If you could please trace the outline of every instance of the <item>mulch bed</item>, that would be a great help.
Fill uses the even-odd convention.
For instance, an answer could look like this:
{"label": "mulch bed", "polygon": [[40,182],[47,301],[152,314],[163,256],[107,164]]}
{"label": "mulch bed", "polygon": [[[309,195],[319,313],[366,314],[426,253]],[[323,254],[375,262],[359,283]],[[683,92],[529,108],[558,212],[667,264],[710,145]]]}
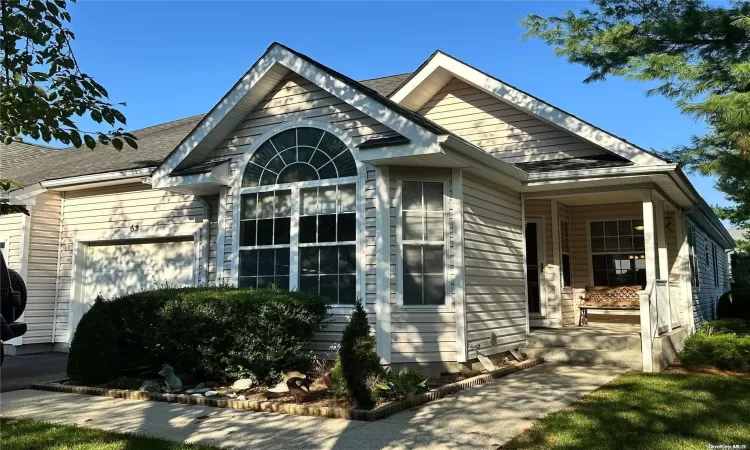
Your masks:
{"label": "mulch bed", "polygon": [[750,372],[744,372],[720,369],[713,367],[708,367],[689,369],[683,367],[678,359],[663,372],[672,373],[695,375],[720,376],[726,376],[750,379]]}
{"label": "mulch bed", "polygon": [[[353,420],[372,421],[384,418],[396,413],[443,397],[468,388],[476,386],[521,370],[533,367],[544,362],[542,357],[506,366],[491,372],[460,380],[460,375],[454,376],[457,381],[448,383],[412,398],[388,403],[371,410],[366,410],[337,406],[329,406],[328,399],[323,400],[311,398],[312,402],[302,404],[284,403],[285,397],[293,401],[293,397],[289,395],[282,396],[273,400],[258,401],[211,397],[196,397],[185,394],[157,393],[123,389],[112,389],[101,387],[77,386],[63,383],[65,380],[33,384],[31,388],[50,391],[103,396],[139,400],[161,401],[174,403],[216,407],[263,412],[270,412]],[[453,381],[447,377],[445,381]]]}

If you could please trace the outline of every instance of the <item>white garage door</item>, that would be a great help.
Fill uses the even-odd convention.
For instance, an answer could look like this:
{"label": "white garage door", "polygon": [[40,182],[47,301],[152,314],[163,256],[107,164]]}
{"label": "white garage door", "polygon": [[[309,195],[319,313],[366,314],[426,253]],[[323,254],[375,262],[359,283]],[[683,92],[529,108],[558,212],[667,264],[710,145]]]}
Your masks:
{"label": "white garage door", "polygon": [[89,306],[99,294],[106,299],[126,294],[165,286],[176,287],[193,286],[194,250],[193,241],[176,241],[178,242],[123,243],[104,245],[89,245],[86,251],[86,269],[83,274],[83,299]]}

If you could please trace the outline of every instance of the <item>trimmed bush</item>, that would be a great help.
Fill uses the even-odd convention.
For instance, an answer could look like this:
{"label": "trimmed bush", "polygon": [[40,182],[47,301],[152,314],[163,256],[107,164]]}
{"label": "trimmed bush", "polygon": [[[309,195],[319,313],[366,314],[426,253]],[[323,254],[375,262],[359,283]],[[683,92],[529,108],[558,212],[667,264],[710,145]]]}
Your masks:
{"label": "trimmed bush", "polygon": [[[328,316],[325,298],[313,294],[266,289],[200,288],[169,288],[128,295],[108,301],[99,302],[96,314],[90,315],[94,308],[84,315],[71,346],[69,361],[90,360],[90,348],[101,354],[109,352],[118,355],[117,367],[108,371],[108,377],[130,371],[159,368],[164,362],[172,365],[177,373],[192,372],[199,376],[222,380],[251,376],[261,381],[272,382],[284,369],[307,370],[311,362],[311,352],[306,348],[314,334],[322,329]],[[83,369],[71,374],[69,362],[69,374],[75,381],[92,382],[91,369],[98,364],[94,359],[82,365]],[[99,334],[87,332],[84,328],[102,328],[105,322],[116,339],[102,343]]]}
{"label": "trimmed bush", "polygon": [[750,320],[750,289],[737,289],[724,293],[719,299],[717,307],[717,318],[722,319],[737,319]]}
{"label": "trimmed bush", "polygon": [[343,332],[339,354],[341,375],[345,381],[349,398],[354,401],[357,407],[361,409],[372,409],[375,404],[370,387],[374,378],[378,376],[382,370],[379,356],[377,355],[375,339],[370,335],[370,328],[367,319],[367,314],[359,301],[357,303]]}
{"label": "trimmed bush", "polygon": [[750,336],[740,337],[732,333],[719,333],[709,334],[701,332],[694,334],[687,339],[680,357],[682,365],[687,368],[714,367],[719,369],[743,371],[750,371]]}
{"label": "trimmed bush", "polygon": [[71,345],[71,349],[67,363],[67,374],[73,380],[87,384],[98,384],[114,378],[120,373],[121,361],[119,350],[119,341],[115,323],[112,319],[109,311],[100,296],[88,312],[84,314],[74,335]]}

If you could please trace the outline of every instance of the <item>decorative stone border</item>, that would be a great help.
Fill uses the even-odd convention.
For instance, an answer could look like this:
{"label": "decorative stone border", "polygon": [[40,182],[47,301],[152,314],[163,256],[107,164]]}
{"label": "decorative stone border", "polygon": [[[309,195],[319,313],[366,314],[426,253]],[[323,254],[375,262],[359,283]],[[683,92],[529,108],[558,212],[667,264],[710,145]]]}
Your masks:
{"label": "decorative stone border", "polygon": [[223,398],[199,397],[183,394],[155,393],[126,390],[67,385],[61,384],[62,380],[32,384],[32,389],[60,392],[93,395],[138,400],[145,400],[253,411],[258,412],[268,412],[364,421],[379,420],[399,412],[493,380],[521,370],[533,367],[544,362],[543,358],[536,358],[505,367],[461,381],[445,385],[407,400],[403,400],[387,404],[372,410],[350,409],[335,407],[320,407],[265,401],[242,401]]}

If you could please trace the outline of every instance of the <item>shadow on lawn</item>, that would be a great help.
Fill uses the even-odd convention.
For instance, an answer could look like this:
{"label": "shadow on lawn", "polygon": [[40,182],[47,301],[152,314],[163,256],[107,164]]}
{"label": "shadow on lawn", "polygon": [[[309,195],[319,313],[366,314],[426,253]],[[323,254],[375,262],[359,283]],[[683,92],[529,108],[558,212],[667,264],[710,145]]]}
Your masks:
{"label": "shadow on lawn", "polygon": [[704,449],[711,445],[750,444],[750,380],[739,378],[681,374],[652,374],[630,373],[605,386],[568,408],[548,416],[527,432],[507,444],[504,448],[540,449],[545,448],[578,449],[664,449],[687,448]]}

